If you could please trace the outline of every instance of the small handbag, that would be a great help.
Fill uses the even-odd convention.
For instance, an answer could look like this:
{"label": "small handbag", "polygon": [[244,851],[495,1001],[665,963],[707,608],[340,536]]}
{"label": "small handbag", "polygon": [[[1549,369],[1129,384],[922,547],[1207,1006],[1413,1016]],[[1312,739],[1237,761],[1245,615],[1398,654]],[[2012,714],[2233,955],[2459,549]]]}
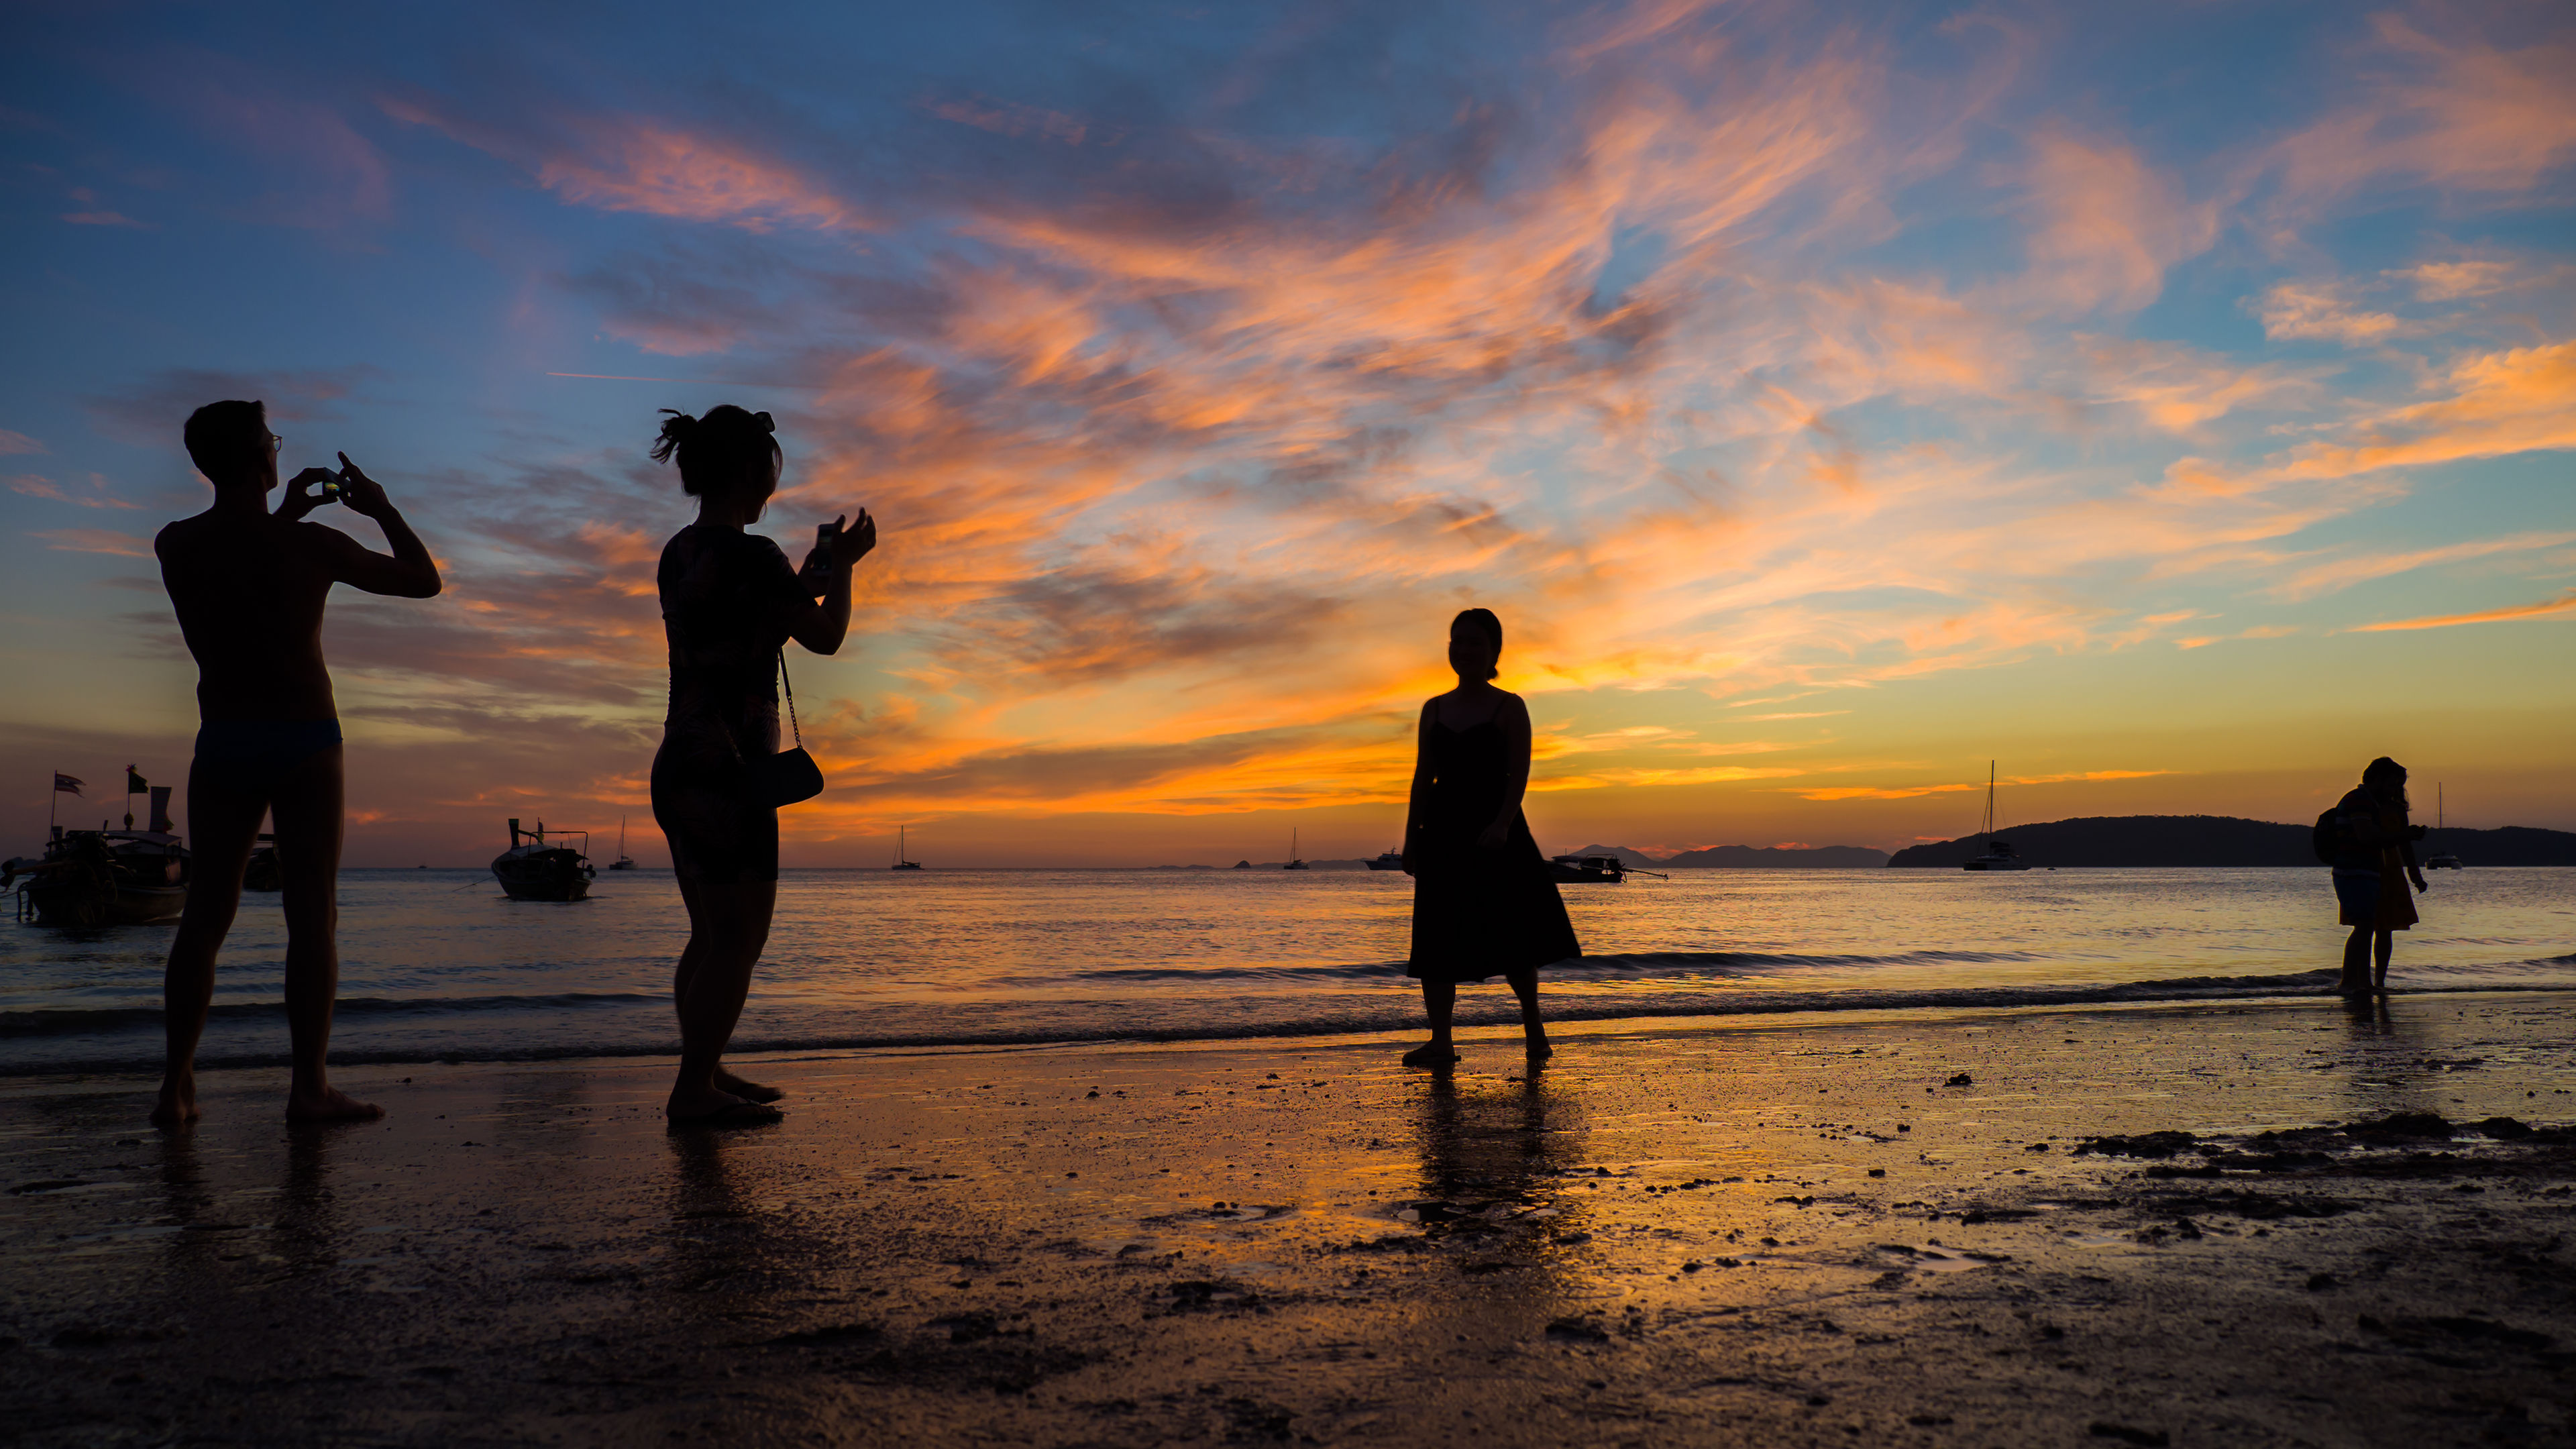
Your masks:
{"label": "small handbag", "polygon": [[764,806],[772,809],[812,799],[822,792],[826,783],[817,763],[803,747],[782,647],[779,653],[779,669],[796,747],[746,763],[749,791]]}

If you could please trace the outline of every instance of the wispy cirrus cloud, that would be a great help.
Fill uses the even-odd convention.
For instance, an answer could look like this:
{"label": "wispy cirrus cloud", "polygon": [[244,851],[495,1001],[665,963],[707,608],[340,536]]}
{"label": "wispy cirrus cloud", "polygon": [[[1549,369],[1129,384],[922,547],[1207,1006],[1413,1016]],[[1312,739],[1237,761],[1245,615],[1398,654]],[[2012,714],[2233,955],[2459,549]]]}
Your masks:
{"label": "wispy cirrus cloud", "polygon": [[2560,617],[2576,614],[2576,590],[2572,590],[2552,600],[2451,614],[2381,622],[2353,626],[2348,632],[2369,633],[2452,627],[2474,624]]}
{"label": "wispy cirrus cloud", "polygon": [[48,549],[64,552],[87,553],[147,559],[154,557],[150,539],[106,529],[74,528],[32,531],[29,536],[44,541]]}

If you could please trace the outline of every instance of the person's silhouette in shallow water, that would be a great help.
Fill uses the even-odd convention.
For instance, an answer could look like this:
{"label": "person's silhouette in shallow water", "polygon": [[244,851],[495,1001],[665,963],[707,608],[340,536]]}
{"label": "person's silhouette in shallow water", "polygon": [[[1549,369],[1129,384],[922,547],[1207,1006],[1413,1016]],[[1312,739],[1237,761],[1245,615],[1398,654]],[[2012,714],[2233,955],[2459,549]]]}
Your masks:
{"label": "person's silhouette in shallow water", "polygon": [[801,576],[773,541],[744,531],[762,516],[784,464],[769,415],[725,404],[700,417],[671,413],[652,452],[657,461],[677,461],[685,493],[699,498],[699,520],[671,537],[660,557],[657,581],[669,649],[671,686],[664,738],[652,766],[650,800],[667,839],[692,930],[675,972],[675,1005],[682,1033],[682,1061],[665,1110],[674,1124],[735,1125],[777,1121],[777,1089],[741,1079],[720,1064],[770,929],[779,874],[776,809],[755,793],[747,764],[779,750],[779,652],[790,637],[816,654],[832,655],[842,644],[849,623],[852,568],[875,546],[875,525],[866,511],[813,551]]}
{"label": "person's silhouette in shallow water", "polygon": [[2352,928],[2344,949],[2339,993],[2352,997],[2383,991],[2393,951],[2393,932],[2408,929],[2420,919],[2408,887],[2419,893],[2429,888],[2414,855],[2414,842],[2425,837],[2425,828],[2410,823],[2405,784],[2409,773],[2390,758],[2380,757],[2366,767],[2360,785],[2343,797],[2337,808],[2339,847],[2332,874],[2341,923]]}
{"label": "person's silhouette in shallow water", "polygon": [[1458,1060],[1451,1039],[1456,986],[1503,973],[1520,1001],[1529,1061],[1539,1063],[1552,1053],[1539,1012],[1537,969],[1581,954],[1564,905],[1521,811],[1531,760],[1531,723],[1523,700],[1492,685],[1503,641],[1500,621],[1488,610],[1473,607],[1458,614],[1451,625],[1447,659],[1460,680],[1456,689],[1426,701],[1421,714],[1403,852],[1404,869],[1416,880],[1408,974],[1420,980],[1433,1039],[1403,1056],[1407,1065],[1444,1066]]}
{"label": "person's silhouette in shallow water", "polygon": [[[199,674],[200,719],[187,796],[193,851],[191,885],[165,970],[167,1066],[152,1121],[169,1126],[198,1116],[192,1059],[209,1011],[216,958],[239,904],[244,872],[264,814],[273,816],[288,937],[284,987],[293,1056],[287,1115],[295,1120],[370,1119],[382,1112],[329,1086],[325,1065],[336,991],[336,871],[343,838],[343,753],[333,690],[319,639],[326,598],[335,583],[385,595],[427,599],[443,587],[436,563],[377,484],[341,453],[339,470],[316,467],[298,473],[274,512],[268,506],[282,440],[269,432],[260,401],[223,401],[196,410],[183,432],[190,457],[216,490],[210,509],[164,527],[154,542],[165,585]],[[351,511],[378,523],[393,551],[391,557],[371,551],[335,529],[301,520],[325,502],[323,486]]]}

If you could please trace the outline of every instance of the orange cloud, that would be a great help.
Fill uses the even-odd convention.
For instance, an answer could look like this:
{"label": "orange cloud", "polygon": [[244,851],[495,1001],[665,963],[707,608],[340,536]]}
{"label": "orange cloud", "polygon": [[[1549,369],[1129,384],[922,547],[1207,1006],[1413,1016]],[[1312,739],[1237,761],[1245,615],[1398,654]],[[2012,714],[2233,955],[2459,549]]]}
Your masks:
{"label": "orange cloud", "polygon": [[82,507],[133,510],[137,505],[115,497],[105,491],[109,484],[102,476],[92,472],[90,476],[91,493],[73,493],[52,479],[34,474],[15,475],[8,479],[8,488],[22,495],[67,503]]}
{"label": "orange cloud", "polygon": [[549,157],[536,167],[537,180],[569,201],[613,211],[633,211],[690,220],[725,223],[760,233],[781,225],[833,230],[865,228],[861,214],[827,189],[775,161],[713,139],[648,125],[600,128],[590,137],[589,154]]}
{"label": "orange cloud", "polygon": [[2028,180],[2038,223],[2026,242],[2029,272],[2010,287],[2012,293],[2046,305],[2080,312],[2093,310],[2134,311],[2153,301],[2162,289],[2164,272],[2174,263],[2205,250],[2217,234],[2217,207],[2187,200],[2176,183],[2151,169],[2126,146],[2088,144],[2062,132],[2049,132],[2036,140]]}
{"label": "orange cloud", "polygon": [[148,559],[155,557],[150,540],[104,529],[33,530],[29,536],[46,541],[49,550],[101,554]]}
{"label": "orange cloud", "polygon": [[2365,83],[2365,98],[2279,143],[2265,159],[2281,171],[2283,188],[2296,203],[2313,208],[2383,179],[2414,181],[2460,191],[2526,194],[2576,146],[2576,110],[2564,78],[2576,70],[2576,46],[2554,39],[2515,49],[2498,47],[2452,26],[2437,40],[2394,14],[2374,19],[2378,51],[2398,68]]}
{"label": "orange cloud", "polygon": [[862,211],[825,185],[793,167],[747,146],[663,123],[608,116],[584,118],[559,139],[537,143],[461,117],[424,99],[379,97],[378,107],[397,121],[434,128],[453,138],[529,168],[538,183],[573,203],[602,209],[729,225],[760,234],[782,226],[827,231],[868,229],[872,224]]}
{"label": "orange cloud", "polygon": [[2346,632],[2375,632],[2413,630],[2576,614],[2576,590],[2570,590],[2556,599],[2533,604],[2513,606],[2455,614],[2376,623],[2355,626]]}
{"label": "orange cloud", "polygon": [[2330,593],[2362,582],[2428,567],[2512,553],[2559,547],[2576,541],[2576,532],[2518,534],[2415,550],[2364,554],[2312,565],[2272,588],[2271,593],[2290,599],[2304,599]]}

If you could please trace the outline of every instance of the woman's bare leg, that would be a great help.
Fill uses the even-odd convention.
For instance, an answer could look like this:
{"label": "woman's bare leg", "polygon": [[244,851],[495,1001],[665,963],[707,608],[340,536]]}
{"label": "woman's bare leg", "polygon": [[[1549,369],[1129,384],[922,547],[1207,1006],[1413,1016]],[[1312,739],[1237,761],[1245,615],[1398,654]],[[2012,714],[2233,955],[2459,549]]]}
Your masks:
{"label": "woman's bare leg", "polygon": [[[710,928],[702,924],[697,885],[693,877],[681,875],[678,879],[692,927],[690,938],[682,953],[675,974],[674,1002],[676,1013],[688,998],[697,968],[711,948]],[[774,1102],[784,1094],[776,1088],[745,1079],[725,1068],[719,1063],[712,1078],[718,1091],[756,1102]]]}
{"label": "woman's bare leg", "polygon": [[191,763],[187,801],[193,847],[187,898],[165,969],[166,1075],[150,1118],[155,1125],[170,1126],[195,1119],[199,1114],[194,1095],[193,1057],[209,1012],[217,957],[237,911],[244,872],[268,803],[263,798],[225,787],[215,771]]}
{"label": "woman's bare leg", "polygon": [[367,1120],[384,1115],[376,1105],[356,1100],[328,1085],[326,1062],[337,990],[336,875],[344,834],[343,748],[334,742],[281,776],[272,792],[271,805],[288,937],[285,973],[285,996],[290,1029],[292,1073],[286,1116],[293,1121]]}
{"label": "woman's bare leg", "polygon": [[2381,994],[2385,994],[2386,975],[2392,958],[2394,932],[2384,930],[2376,933],[2375,950],[2375,968],[2372,978],[2372,989]]}
{"label": "woman's bare leg", "polygon": [[775,902],[776,884],[773,880],[720,884],[696,883],[691,948],[698,952],[679,980],[675,999],[682,1033],[682,1061],[665,1112],[674,1119],[699,1118],[745,1100],[716,1082],[721,1059],[746,999],[751,973],[765,947]]}
{"label": "woman's bare leg", "polygon": [[1548,1040],[1540,1013],[1537,969],[1533,967],[1506,972],[1506,978],[1518,999],[1521,1009],[1527,1055],[1533,1063],[1545,1061],[1552,1055],[1552,1046]]}
{"label": "woman's bare leg", "polygon": [[1444,1065],[1456,1060],[1452,1036],[1456,983],[1425,978],[1421,984],[1425,1008],[1431,1031],[1431,1040],[1426,1044],[1407,1052],[1402,1059],[1406,1065]]}

